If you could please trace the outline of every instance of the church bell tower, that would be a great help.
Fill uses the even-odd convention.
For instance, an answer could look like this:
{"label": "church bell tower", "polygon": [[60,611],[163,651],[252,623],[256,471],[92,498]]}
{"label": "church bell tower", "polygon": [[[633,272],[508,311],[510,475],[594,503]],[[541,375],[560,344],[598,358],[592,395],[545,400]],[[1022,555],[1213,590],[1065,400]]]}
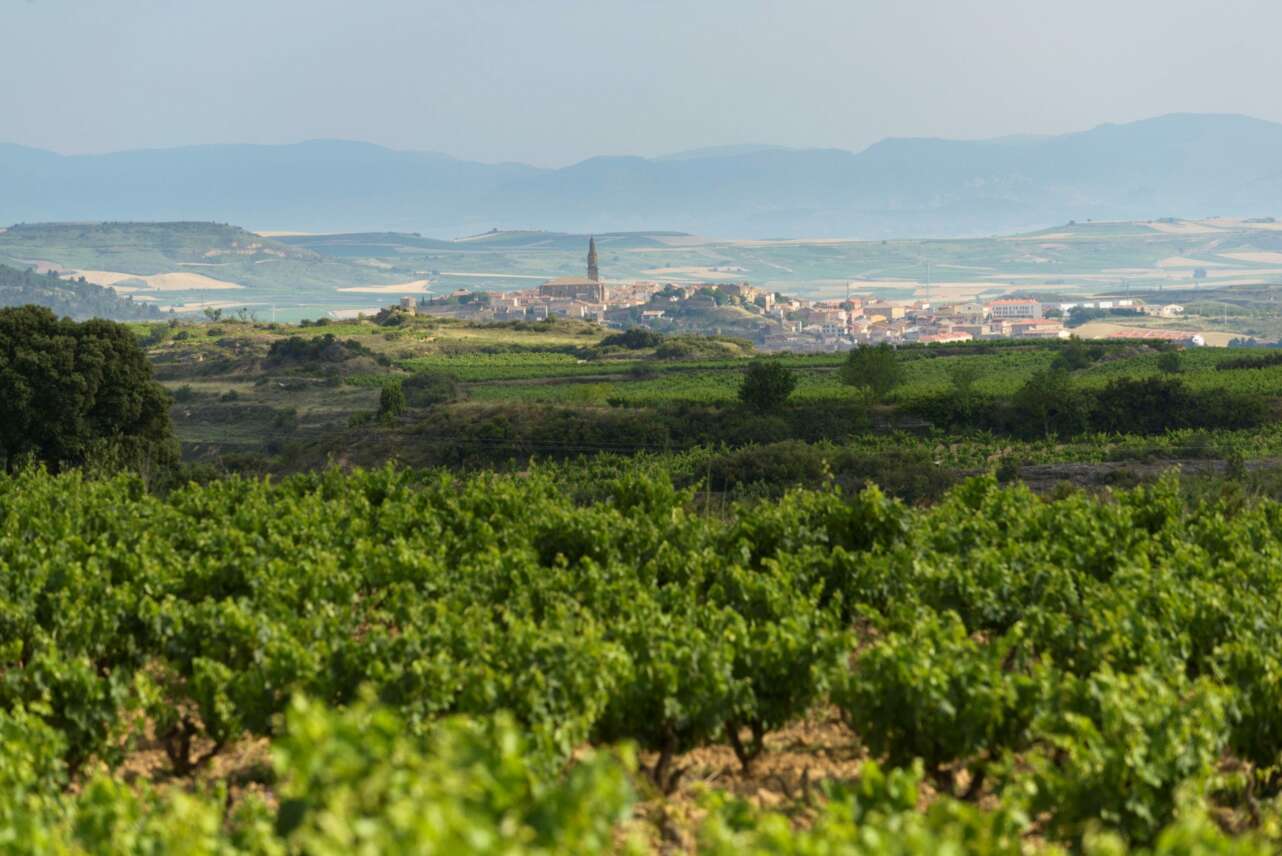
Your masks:
{"label": "church bell tower", "polygon": [[599,282],[600,278],[599,273],[597,252],[594,237],[590,237],[587,259],[587,278],[595,282]]}

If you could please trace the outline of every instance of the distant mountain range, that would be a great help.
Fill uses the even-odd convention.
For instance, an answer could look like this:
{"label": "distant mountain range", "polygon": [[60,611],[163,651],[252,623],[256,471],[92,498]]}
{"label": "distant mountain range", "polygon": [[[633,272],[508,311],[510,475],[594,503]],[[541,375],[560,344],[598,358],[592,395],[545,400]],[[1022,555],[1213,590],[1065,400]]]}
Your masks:
{"label": "distant mountain range", "polygon": [[210,145],[72,157],[0,143],[0,223],[89,220],[214,220],[241,223],[253,228],[310,231],[414,231],[446,238],[498,228],[593,232],[664,229],[727,237],[890,237],[971,236],[1034,229],[1071,220],[1282,215],[1282,125],[1236,115],[1178,114],[1058,136],[1017,136],[989,140],[887,139],[861,152],[752,146],[719,147],[656,158],[598,157],[561,169],[469,162],[438,154],[398,151],[359,142],[315,141],[289,145]]}

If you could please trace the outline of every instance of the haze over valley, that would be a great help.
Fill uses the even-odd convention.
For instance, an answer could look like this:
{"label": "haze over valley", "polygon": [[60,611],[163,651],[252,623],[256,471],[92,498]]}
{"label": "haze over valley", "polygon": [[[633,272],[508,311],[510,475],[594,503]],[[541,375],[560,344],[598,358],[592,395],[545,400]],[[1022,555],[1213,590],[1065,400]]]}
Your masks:
{"label": "haze over valley", "polygon": [[253,230],[338,231],[406,231],[452,239],[496,228],[588,232],[673,230],[718,238],[897,238],[983,236],[1031,230],[1071,221],[1266,216],[1282,211],[1282,125],[1243,116],[1178,114],[1053,136],[1024,136],[975,141],[891,137],[860,151],[749,146],[697,150],[656,158],[598,156],[557,170],[512,163],[489,164],[350,141],[323,140],[286,145],[207,145],[70,156],[14,145],[0,145],[0,223],[119,220],[209,220],[234,223]]}

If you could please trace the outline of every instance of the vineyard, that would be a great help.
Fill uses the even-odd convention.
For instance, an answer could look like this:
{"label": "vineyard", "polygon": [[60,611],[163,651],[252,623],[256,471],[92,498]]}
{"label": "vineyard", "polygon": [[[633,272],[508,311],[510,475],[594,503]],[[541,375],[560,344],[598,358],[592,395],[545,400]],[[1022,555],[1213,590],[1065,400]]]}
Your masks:
{"label": "vineyard", "polygon": [[[1051,502],[983,476],[963,483],[929,508],[911,508],[878,492],[793,491],[778,502],[709,507],[659,473],[602,472],[596,499],[575,503],[552,473],[464,478],[389,468],[370,472],[320,472],[273,482],[230,478],[153,495],[132,475],[101,478],[27,470],[0,480],[0,838],[6,851],[243,853],[685,851],[707,853],[1272,853],[1282,844],[1282,504],[1218,499],[1188,503],[1174,480],[1098,498],[1077,492]],[[799,722],[827,722],[831,745],[766,801],[753,778],[793,745]]]}

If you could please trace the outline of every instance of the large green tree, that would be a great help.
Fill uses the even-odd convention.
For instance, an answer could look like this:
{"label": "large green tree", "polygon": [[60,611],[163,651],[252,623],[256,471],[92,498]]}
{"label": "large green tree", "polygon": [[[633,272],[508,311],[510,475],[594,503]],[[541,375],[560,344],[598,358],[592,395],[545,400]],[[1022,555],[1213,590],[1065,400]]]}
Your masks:
{"label": "large green tree", "polygon": [[852,349],[840,371],[840,376],[843,383],[859,388],[867,388],[876,400],[883,400],[903,379],[903,367],[899,362],[893,348],[884,342],[874,347],[865,346]]}
{"label": "large green tree", "polygon": [[112,321],[93,320],[80,323],[56,316],[48,309],[36,306],[0,309],[0,446],[0,465],[10,468],[32,457],[54,468],[84,464],[97,456],[111,456],[114,462],[129,464],[137,462],[172,463],[177,456],[169,414],[170,396],[152,377],[150,366],[134,335],[125,327]]}
{"label": "large green tree", "polygon": [[778,362],[766,360],[754,362],[747,367],[738,394],[740,401],[749,408],[759,413],[767,413],[782,409],[795,388],[798,381],[793,371]]}
{"label": "large green tree", "polygon": [[1013,405],[1024,433],[1030,436],[1042,435],[1047,438],[1072,436],[1086,430],[1089,424],[1089,401],[1081,392],[1073,387],[1068,370],[1061,368],[1049,368],[1036,372],[1013,396]]}

